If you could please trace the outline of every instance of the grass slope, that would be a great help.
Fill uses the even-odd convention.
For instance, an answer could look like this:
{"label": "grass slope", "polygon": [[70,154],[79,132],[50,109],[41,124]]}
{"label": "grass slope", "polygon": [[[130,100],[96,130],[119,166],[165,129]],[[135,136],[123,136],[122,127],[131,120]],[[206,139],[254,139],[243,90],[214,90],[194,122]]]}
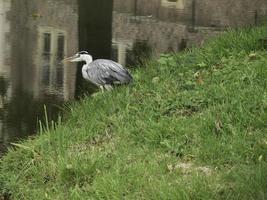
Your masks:
{"label": "grass slope", "polygon": [[129,87],[118,88],[113,91],[86,98],[70,106],[68,116],[63,123],[59,122],[54,128],[43,128],[37,138],[25,141],[1,159],[0,182],[2,193],[11,194],[11,199],[162,199],[267,199],[267,193],[267,113],[267,53],[259,40],[267,35],[267,26],[239,31],[231,31],[210,42],[200,49],[193,49],[177,55],[164,55],[157,61],[151,62],[145,67],[134,71],[135,83]]}

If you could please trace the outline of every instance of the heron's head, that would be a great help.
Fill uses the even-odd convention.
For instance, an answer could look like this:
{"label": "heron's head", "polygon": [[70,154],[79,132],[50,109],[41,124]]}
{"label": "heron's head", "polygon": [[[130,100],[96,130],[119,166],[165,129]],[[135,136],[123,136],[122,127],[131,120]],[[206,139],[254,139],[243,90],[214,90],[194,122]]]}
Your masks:
{"label": "heron's head", "polygon": [[70,57],[65,59],[66,60],[72,62],[79,62],[83,61],[88,62],[92,62],[92,56],[90,54],[89,55],[87,51],[81,51],[79,52],[74,55]]}

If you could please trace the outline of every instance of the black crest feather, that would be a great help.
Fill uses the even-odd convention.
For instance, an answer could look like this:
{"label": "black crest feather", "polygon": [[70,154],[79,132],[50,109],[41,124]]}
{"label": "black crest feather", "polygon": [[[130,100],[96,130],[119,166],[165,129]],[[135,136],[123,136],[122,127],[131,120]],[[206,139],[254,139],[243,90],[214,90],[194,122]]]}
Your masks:
{"label": "black crest feather", "polygon": [[86,55],[90,54],[86,51],[81,51],[77,53],[80,54],[88,54]]}

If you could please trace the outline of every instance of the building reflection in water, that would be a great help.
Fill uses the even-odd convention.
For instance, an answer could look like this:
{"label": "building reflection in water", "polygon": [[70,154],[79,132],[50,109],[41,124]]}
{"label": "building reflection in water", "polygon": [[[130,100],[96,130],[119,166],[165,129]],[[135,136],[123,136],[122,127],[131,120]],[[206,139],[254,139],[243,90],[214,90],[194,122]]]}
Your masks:
{"label": "building reflection in water", "polygon": [[17,1],[5,0],[0,2],[0,152],[9,142],[35,132],[37,124],[37,119],[42,119],[44,111],[43,104],[46,104],[48,114],[51,119],[57,117],[58,106],[67,100],[73,99],[75,92],[76,68],[60,61],[67,55],[71,55],[78,50],[78,6],[76,0],[48,0],[44,1],[36,0],[23,0]]}
{"label": "building reflection in water", "polygon": [[7,19],[7,12],[10,11],[11,4],[11,0],[7,0],[5,1],[0,1],[0,152],[1,152],[4,145],[3,145],[8,139],[8,135],[4,134],[5,128],[4,119],[6,118],[7,114],[5,110],[6,103],[10,100],[12,94],[11,85],[8,80],[8,77],[10,77],[10,68],[7,62],[10,58],[10,47],[9,43],[6,42],[7,36],[10,30],[10,24]]}
{"label": "building reflection in water", "polygon": [[266,0],[249,1],[249,0],[195,0],[114,0],[113,11],[113,25],[112,58],[120,62],[129,66],[140,62],[141,58],[137,59],[131,52],[135,52],[134,47],[140,46],[142,42],[148,53],[141,52],[145,60],[150,55],[158,55],[163,52],[180,51],[196,45],[202,45],[204,41],[211,37],[219,34],[229,27],[249,26],[261,23],[267,14],[267,5]]}

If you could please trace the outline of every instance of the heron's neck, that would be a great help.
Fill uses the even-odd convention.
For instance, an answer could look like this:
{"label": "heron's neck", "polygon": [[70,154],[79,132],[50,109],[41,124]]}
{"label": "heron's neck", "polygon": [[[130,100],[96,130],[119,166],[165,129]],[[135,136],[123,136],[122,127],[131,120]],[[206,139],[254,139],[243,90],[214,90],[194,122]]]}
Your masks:
{"label": "heron's neck", "polygon": [[88,79],[88,75],[87,72],[89,65],[92,61],[90,62],[86,62],[82,67],[82,74],[83,78]]}
{"label": "heron's neck", "polygon": [[87,78],[87,72],[86,72],[88,68],[90,63],[92,63],[93,60],[91,56],[86,56],[84,59],[85,63],[82,68],[82,74],[84,78]]}
{"label": "heron's neck", "polygon": [[85,64],[86,66],[92,62],[93,60],[91,56],[87,56],[83,58],[85,59],[83,60],[87,63]]}

